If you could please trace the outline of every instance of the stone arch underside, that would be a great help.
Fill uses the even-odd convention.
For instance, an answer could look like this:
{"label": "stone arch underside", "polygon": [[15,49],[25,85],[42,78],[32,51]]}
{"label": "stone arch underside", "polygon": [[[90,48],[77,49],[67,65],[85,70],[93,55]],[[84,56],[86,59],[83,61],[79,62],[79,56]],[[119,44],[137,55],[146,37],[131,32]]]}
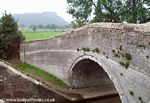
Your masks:
{"label": "stone arch underside", "polygon": [[82,90],[88,88],[89,88],[89,91],[94,92],[95,90],[95,93],[99,92],[103,92],[109,95],[109,91],[111,93],[118,94],[116,97],[118,101],[118,103],[120,103],[122,102],[120,96],[119,97],[119,92],[117,91],[118,83],[116,87],[116,82],[112,81],[111,78],[112,77],[107,70],[108,70],[108,68],[106,69],[104,65],[101,66],[101,64],[98,59],[92,56],[88,55],[83,55],[79,57],[74,61],[74,62],[71,67],[70,72],[71,73],[70,76],[71,76],[70,85],[71,85],[73,89],[77,89]]}
{"label": "stone arch underside", "polygon": [[72,83],[71,84],[73,88],[86,88],[91,87],[89,88],[94,87],[102,87],[115,88],[112,81],[110,79],[108,75],[100,65],[96,62],[90,59],[83,59],[81,60],[75,64],[72,70],[72,81],[71,81]]}

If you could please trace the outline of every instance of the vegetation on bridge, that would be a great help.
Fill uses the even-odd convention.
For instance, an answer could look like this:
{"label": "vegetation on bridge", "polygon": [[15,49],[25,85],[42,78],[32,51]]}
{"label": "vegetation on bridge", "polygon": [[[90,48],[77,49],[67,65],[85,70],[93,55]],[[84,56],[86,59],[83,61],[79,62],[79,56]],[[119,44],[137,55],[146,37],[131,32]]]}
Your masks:
{"label": "vegetation on bridge", "polygon": [[116,49],[118,50],[112,50],[113,56],[119,58],[121,58],[125,61],[120,61],[119,64],[123,66],[127,69],[129,67],[130,63],[130,62],[132,59],[133,58],[129,51],[127,51],[123,50],[123,49],[121,44],[119,48]]}

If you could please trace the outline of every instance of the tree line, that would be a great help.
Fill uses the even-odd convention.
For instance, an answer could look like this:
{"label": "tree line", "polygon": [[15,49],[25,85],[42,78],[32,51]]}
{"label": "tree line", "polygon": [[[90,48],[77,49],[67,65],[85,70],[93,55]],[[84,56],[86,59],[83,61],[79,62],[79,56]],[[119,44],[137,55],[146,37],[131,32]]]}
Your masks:
{"label": "tree line", "polygon": [[45,29],[54,29],[61,28],[54,24],[50,24],[45,26],[43,25],[36,25],[38,26],[34,25],[32,25],[28,28],[32,28]]}
{"label": "tree line", "polygon": [[150,0],[67,0],[68,4],[68,13],[72,15],[75,20],[72,23],[74,27],[79,27],[85,24],[93,22],[112,22],[119,23],[123,22],[132,23],[145,23],[150,21]]}

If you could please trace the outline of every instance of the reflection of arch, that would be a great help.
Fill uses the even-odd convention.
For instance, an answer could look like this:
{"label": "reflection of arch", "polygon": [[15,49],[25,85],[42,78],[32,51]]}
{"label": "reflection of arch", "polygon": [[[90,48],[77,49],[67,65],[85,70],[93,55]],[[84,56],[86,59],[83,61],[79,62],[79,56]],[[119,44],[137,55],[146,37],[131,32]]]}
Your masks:
{"label": "reflection of arch", "polygon": [[79,57],[73,62],[73,63],[70,69],[70,84],[71,84],[73,88],[83,88],[90,87],[90,88],[92,87],[97,88],[102,87],[106,87],[106,91],[111,88],[115,90],[118,93],[116,89],[118,86],[120,89],[120,84],[119,84],[113,79],[112,78],[112,74],[108,70],[107,65],[103,64],[104,63],[100,64],[102,63],[95,57],[91,55],[83,55]]}

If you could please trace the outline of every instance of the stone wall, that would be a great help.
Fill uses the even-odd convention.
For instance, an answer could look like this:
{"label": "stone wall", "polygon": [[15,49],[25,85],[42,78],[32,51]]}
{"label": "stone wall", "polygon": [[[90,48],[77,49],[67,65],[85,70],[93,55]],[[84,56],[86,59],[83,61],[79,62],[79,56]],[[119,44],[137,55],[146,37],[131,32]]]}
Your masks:
{"label": "stone wall", "polygon": [[[40,102],[44,101],[48,103],[53,102],[53,103],[57,103],[61,102],[61,103],[66,101],[67,100],[57,94],[44,87],[29,80],[23,77],[21,76],[23,75],[19,75],[13,71],[5,67],[1,66],[0,67],[0,99],[4,99],[5,101],[10,102],[9,100],[13,100],[12,101],[11,103],[20,103],[21,101],[21,99],[31,100],[30,102]],[[32,100],[33,98],[35,100]]]}

